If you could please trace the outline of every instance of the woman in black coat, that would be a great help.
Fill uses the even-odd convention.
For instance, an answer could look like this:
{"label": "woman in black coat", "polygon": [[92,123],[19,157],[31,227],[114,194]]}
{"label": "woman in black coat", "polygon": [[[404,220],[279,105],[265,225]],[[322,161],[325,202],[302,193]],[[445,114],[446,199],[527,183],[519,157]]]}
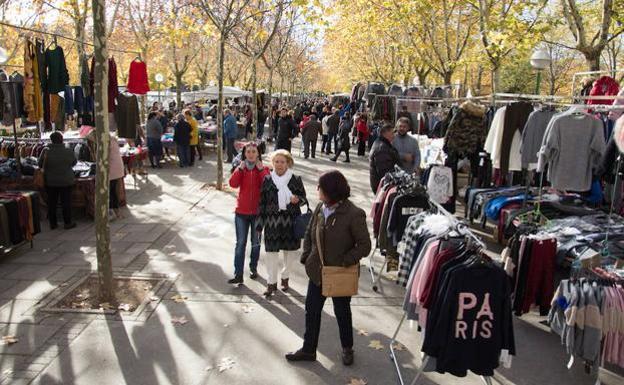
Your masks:
{"label": "woman in black coat", "polygon": [[264,294],[267,298],[277,291],[277,281],[280,262],[279,254],[281,250],[283,258],[283,267],[281,273],[281,280],[282,290],[286,291],[289,287],[289,275],[295,256],[291,255],[290,251],[299,250],[302,241],[294,236],[294,219],[301,214],[300,206],[306,202],[306,194],[301,177],[294,175],[291,170],[294,164],[291,154],[285,150],[278,150],[273,153],[271,160],[273,169],[270,175],[266,176],[262,184],[258,216],[256,226],[258,231],[264,231],[264,240],[266,256],[266,264],[268,272],[267,282],[268,286]]}

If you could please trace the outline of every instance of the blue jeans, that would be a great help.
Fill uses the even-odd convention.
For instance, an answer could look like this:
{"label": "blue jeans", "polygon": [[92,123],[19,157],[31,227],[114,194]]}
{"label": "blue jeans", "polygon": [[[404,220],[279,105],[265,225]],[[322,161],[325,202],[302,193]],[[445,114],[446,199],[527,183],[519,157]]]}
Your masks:
{"label": "blue jeans", "polygon": [[190,166],[190,146],[188,145],[177,145],[177,153],[180,167]]}
{"label": "blue jeans", "polygon": [[251,231],[251,252],[250,269],[254,272],[257,268],[260,252],[260,240],[255,228],[256,215],[249,215],[235,214],[236,243],[234,264],[235,268],[235,276],[242,276],[244,271],[244,266],[246,246],[248,234]]}
{"label": "blue jeans", "polygon": [[327,145],[325,149],[327,154],[332,152],[331,147],[332,149],[332,144],[333,142],[334,144],[336,135],[332,133],[329,133],[328,136],[327,141]]}

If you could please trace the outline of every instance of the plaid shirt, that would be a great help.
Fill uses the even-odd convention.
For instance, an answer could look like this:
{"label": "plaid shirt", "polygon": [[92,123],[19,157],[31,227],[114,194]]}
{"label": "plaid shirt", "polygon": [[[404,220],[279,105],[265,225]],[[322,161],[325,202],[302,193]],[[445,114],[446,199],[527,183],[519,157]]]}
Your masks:
{"label": "plaid shirt", "polygon": [[412,262],[418,242],[419,237],[422,232],[422,225],[424,218],[431,214],[425,212],[409,217],[407,225],[404,234],[397,248],[399,255],[399,270],[397,276],[397,284],[406,287],[410,274],[413,263]]}

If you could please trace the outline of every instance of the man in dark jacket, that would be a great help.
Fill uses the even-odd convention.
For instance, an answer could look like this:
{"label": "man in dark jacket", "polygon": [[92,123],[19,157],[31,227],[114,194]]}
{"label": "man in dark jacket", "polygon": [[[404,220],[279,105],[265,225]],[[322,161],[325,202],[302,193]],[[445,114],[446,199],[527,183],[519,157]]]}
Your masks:
{"label": "man in dark jacket", "polygon": [[291,150],[291,143],[293,136],[297,129],[297,125],[291,116],[289,116],[287,108],[282,108],[281,112],[281,116],[278,122],[277,141],[276,145],[276,149],[284,149],[290,152]]}
{"label": "man in dark jacket", "polygon": [[333,141],[336,150],[337,142],[337,136],[340,123],[339,109],[333,108],[331,116],[327,119],[328,133],[328,143],[326,149],[326,154],[332,154],[331,147]]}
{"label": "man in dark jacket", "polygon": [[398,151],[391,145],[394,138],[394,127],[390,124],[385,124],[380,131],[380,136],[376,139],[371,148],[369,161],[370,167],[370,182],[371,188],[374,194],[376,193],[380,182],[387,173],[393,171],[395,165],[400,165],[401,160]]}
{"label": "man in dark jacket", "polygon": [[312,158],[315,158],[316,150],[316,146],[319,133],[322,129],[321,124],[318,120],[316,114],[311,114],[309,121],[305,123],[302,129],[302,137],[304,145],[304,153],[305,159],[308,159],[310,152],[310,146],[312,151]]}
{"label": "man in dark jacket", "polygon": [[59,198],[61,202],[65,229],[70,229],[76,226],[75,222],[72,222],[71,209],[71,200],[72,188],[75,182],[74,173],[72,168],[77,162],[75,156],[74,151],[65,147],[62,134],[57,131],[50,135],[51,144],[47,146],[47,148],[39,160],[39,167],[44,171],[44,182],[47,196],[48,212],[48,217],[51,229],[57,228],[57,210]]}
{"label": "man in dark jacket", "polygon": [[190,138],[192,129],[189,123],[185,119],[184,114],[179,114],[177,118],[178,120],[174,127],[174,141],[176,144],[176,148],[179,161],[179,165],[182,169],[182,167],[190,166]]}

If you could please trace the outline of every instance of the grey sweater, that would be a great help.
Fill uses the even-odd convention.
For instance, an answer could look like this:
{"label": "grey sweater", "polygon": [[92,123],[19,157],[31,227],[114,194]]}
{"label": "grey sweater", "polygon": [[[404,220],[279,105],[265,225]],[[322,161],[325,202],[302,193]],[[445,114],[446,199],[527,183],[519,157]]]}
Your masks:
{"label": "grey sweater", "polygon": [[536,110],[530,114],[526,124],[522,133],[521,156],[522,169],[528,169],[530,164],[534,164],[538,162],[537,153],[539,152],[545,132],[550,121],[556,113],[554,110]]}
{"label": "grey sweater", "polygon": [[548,177],[554,188],[559,190],[586,191],[590,190],[592,181],[593,171],[598,165],[606,147],[602,122],[590,115],[586,114],[579,116],[573,113],[568,112],[556,115],[551,121],[544,136],[538,158],[537,170],[541,172],[545,170],[545,165],[549,164]]}
{"label": "grey sweater", "polygon": [[146,135],[149,139],[150,138],[160,139],[163,133],[163,128],[159,120],[157,119],[151,119],[147,121],[146,126]]}
{"label": "grey sweater", "polygon": [[[421,159],[419,147],[418,140],[408,134],[404,135],[406,136],[396,135],[391,145],[398,151],[401,158],[401,166],[406,172],[411,173],[415,170],[419,168]],[[412,162],[406,162],[403,158],[407,154],[412,155]]]}

